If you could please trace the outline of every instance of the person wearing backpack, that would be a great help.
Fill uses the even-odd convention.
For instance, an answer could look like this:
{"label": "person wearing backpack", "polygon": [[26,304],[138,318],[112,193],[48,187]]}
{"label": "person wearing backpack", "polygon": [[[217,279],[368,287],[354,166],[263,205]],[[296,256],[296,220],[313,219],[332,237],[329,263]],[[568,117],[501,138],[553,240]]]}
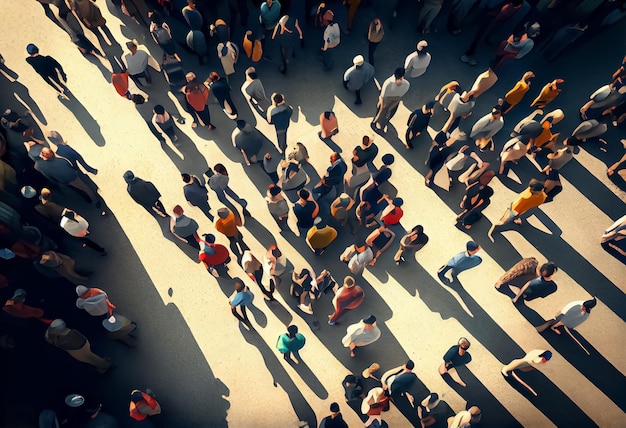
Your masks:
{"label": "person wearing backpack", "polygon": [[333,68],[334,62],[332,55],[332,49],[339,45],[340,41],[340,36],[341,32],[338,24],[331,20],[325,29],[323,34],[324,42],[322,49],[322,57],[323,67],[324,71],[328,71]]}
{"label": "person wearing backpack", "polygon": [[164,52],[163,57],[163,62],[166,62],[168,56],[173,56],[178,62],[182,61],[176,51],[176,47],[171,34],[171,30],[167,23],[157,14],[153,14],[151,17],[150,30],[151,35],[154,41],[161,47]]}

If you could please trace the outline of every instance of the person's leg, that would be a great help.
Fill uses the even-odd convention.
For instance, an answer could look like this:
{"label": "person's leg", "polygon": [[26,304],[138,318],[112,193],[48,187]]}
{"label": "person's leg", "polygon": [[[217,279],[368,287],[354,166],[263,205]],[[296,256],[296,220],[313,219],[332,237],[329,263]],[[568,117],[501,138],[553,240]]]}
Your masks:
{"label": "person's leg", "polygon": [[197,206],[210,221],[212,222],[214,221],[214,217],[210,212],[211,207],[210,206],[207,200],[207,202],[201,205],[197,205]]}
{"label": "person's leg", "polygon": [[355,91],[356,97],[355,104],[359,105],[362,104],[361,96],[360,91],[360,89],[358,89]]}
{"label": "person's leg", "polygon": [[139,77],[141,76],[141,72],[140,74],[132,75],[134,74],[129,74],[129,76],[134,83],[139,87],[143,87],[144,85],[140,82]]}
{"label": "person's leg", "polygon": [[151,67],[148,64],[142,74],[143,74],[144,79],[145,78],[147,83],[151,84],[152,82],[152,78],[150,70]]}
{"label": "person's leg", "polygon": [[200,247],[198,242],[195,236],[193,235],[183,238],[186,239],[188,244],[197,250],[200,250]]}
{"label": "person's leg", "polygon": [[278,147],[280,151],[283,155],[286,155],[287,145],[287,136],[286,138],[287,131],[285,130],[278,130],[276,131],[277,135]]}
{"label": "person's leg", "polygon": [[157,139],[161,143],[165,143],[166,140],[165,140],[163,136],[151,121],[145,121],[146,125],[147,125],[151,132]]}
{"label": "person's leg", "polygon": [[398,249],[394,256],[394,261],[398,264],[405,261],[403,255],[405,248],[402,244],[400,244]]}
{"label": "person's leg", "polygon": [[167,212],[162,203],[160,200],[157,200],[153,205],[152,209],[156,211],[157,213],[163,217],[164,217],[168,216]]}
{"label": "person's leg", "polygon": [[236,256],[238,260],[241,256],[243,254],[239,252],[239,248],[237,245],[237,238],[235,237],[229,237],[231,236],[228,237],[229,241],[229,246],[230,248],[232,253],[236,255]]}
{"label": "person's leg", "polygon": [[374,65],[374,54],[376,49],[378,45],[378,43],[369,42],[368,51],[368,61],[373,67]]}
{"label": "person's leg", "polygon": [[245,323],[245,318],[244,318],[238,313],[237,308],[238,307],[233,307],[235,308],[231,308],[231,312],[235,318],[236,318],[240,321]]}
{"label": "person's leg", "polygon": [[83,247],[88,247],[93,249],[98,252],[102,255],[106,255],[106,253],[105,249],[90,239],[86,237],[82,237],[81,240],[83,243]]}
{"label": "person's leg", "polygon": [[76,179],[69,183],[69,186],[79,190],[84,193],[87,197],[90,203],[95,204],[99,204],[99,199],[97,194],[78,176]]}
{"label": "person's leg", "polygon": [[247,250],[249,250],[249,248],[245,242],[243,241],[243,237],[240,231],[238,235],[236,238],[235,237],[237,244],[238,244],[241,251],[241,254]]}

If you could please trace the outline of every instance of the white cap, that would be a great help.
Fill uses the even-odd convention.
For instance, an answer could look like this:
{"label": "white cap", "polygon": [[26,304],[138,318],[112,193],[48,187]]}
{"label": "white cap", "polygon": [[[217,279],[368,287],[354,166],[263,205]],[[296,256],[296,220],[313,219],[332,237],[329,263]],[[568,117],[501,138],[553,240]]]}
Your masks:
{"label": "white cap", "polygon": [[364,63],[364,57],[362,55],[358,55],[353,58],[353,64],[355,65],[359,65],[363,63]]}
{"label": "white cap", "polygon": [[419,50],[423,49],[423,48],[428,46],[428,44],[426,40],[421,40],[417,45],[417,49]]}

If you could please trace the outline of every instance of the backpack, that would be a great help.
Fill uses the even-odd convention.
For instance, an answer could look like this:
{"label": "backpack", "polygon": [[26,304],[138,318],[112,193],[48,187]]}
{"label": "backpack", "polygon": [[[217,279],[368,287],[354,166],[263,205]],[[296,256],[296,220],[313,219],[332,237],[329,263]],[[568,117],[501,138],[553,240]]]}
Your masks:
{"label": "backpack", "polygon": [[333,48],[339,45],[340,41],[340,29],[338,23],[332,23],[334,24],[329,24],[326,28],[324,32],[324,38],[327,48]]}
{"label": "backpack", "polygon": [[166,29],[161,26],[162,27],[155,28],[152,32],[152,34],[156,40],[158,44],[162,46],[166,45],[171,42],[172,39],[170,35]]}

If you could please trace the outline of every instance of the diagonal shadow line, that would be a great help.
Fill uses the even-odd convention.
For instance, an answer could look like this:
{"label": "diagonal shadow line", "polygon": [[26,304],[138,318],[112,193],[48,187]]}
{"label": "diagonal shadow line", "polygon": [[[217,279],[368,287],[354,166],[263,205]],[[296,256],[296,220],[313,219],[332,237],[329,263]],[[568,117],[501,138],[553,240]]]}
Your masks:
{"label": "diagonal shadow line", "polygon": [[589,357],[564,331],[559,336],[548,329],[541,334],[541,335],[558,353],[566,357],[568,362],[573,366],[626,413],[626,396],[623,394],[626,389],[626,377],[616,368],[581,335],[575,330],[569,329],[572,333],[590,353]]}
{"label": "diagonal shadow line", "polygon": [[301,359],[298,364],[290,363],[302,379],[317,396],[321,399],[327,399],[329,395],[326,389],[308,366],[305,361]]}
{"label": "diagonal shadow line", "polygon": [[101,128],[97,122],[89,112],[82,104],[80,101],[72,96],[69,101],[64,99],[59,101],[73,113],[78,122],[96,145],[100,147],[104,146],[106,143],[104,138],[100,130]]}

